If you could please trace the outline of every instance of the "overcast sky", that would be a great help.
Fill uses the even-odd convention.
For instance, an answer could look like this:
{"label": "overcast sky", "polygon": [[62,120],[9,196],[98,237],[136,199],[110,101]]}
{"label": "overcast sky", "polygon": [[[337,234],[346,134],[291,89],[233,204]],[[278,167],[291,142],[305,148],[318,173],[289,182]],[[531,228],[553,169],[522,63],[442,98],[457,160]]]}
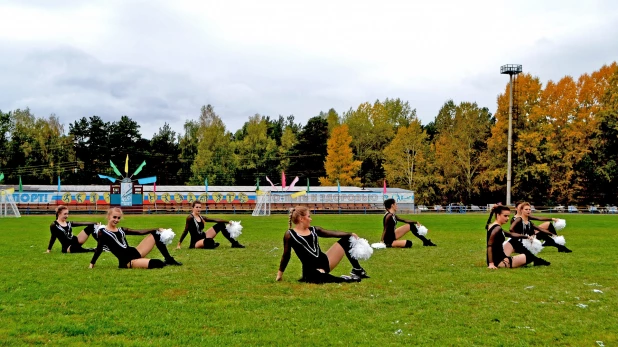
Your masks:
{"label": "overcast sky", "polygon": [[179,132],[187,119],[197,119],[201,105],[212,104],[231,132],[235,131],[255,113],[275,117],[293,114],[302,124],[320,112],[333,108],[341,113],[366,101],[400,98],[410,103],[424,124],[433,120],[445,100],[473,101],[495,112],[497,95],[504,89],[508,76],[498,74],[500,66],[509,63],[523,64],[524,71],[540,77],[543,82],[593,71],[618,59],[618,1],[389,1],[346,1],[338,0],[320,1],[227,1],[33,0],[0,1],[0,111],[29,107],[39,118],[55,113],[66,126],[84,116],[97,115],[108,121],[115,121],[125,114],[140,123],[143,137],[150,138],[166,121]]}

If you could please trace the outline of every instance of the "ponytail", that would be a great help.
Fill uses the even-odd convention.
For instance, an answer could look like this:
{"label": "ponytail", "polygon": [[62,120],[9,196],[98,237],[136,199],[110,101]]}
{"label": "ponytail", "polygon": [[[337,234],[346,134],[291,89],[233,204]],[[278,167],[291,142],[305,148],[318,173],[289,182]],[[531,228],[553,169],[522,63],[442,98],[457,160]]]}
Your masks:
{"label": "ponytail", "polygon": [[290,208],[289,213],[289,219],[288,221],[289,229],[293,228],[292,227],[292,216],[295,211],[295,208]]}
{"label": "ponytail", "polygon": [[494,214],[497,215],[501,213],[506,210],[509,210],[510,212],[510,208],[506,206],[504,206],[500,203],[498,203],[493,206],[492,207],[490,212],[489,217],[486,224],[485,229],[488,230],[489,226],[492,221]]}

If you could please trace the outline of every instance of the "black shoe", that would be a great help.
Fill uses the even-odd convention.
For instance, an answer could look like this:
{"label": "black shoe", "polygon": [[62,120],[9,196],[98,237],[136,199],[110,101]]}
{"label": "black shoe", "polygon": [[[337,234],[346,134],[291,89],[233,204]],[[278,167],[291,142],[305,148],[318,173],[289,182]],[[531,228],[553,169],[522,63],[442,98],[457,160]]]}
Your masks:
{"label": "black shoe", "polygon": [[423,246],[437,246],[437,245],[433,243],[430,239],[427,239],[426,242],[423,243]]}
{"label": "black shoe", "polygon": [[551,263],[541,258],[538,258],[533,262],[534,266],[549,266]]}
{"label": "black shoe", "polygon": [[356,276],[362,279],[366,278],[370,278],[370,275],[369,277],[364,269],[352,269],[351,274],[351,275]]}
{"label": "black shoe", "polygon": [[349,275],[351,276],[345,275],[343,275],[339,277],[345,280],[344,281],[349,283],[354,282],[361,282],[361,278],[355,275]]}
{"label": "black shoe", "polygon": [[166,259],[165,262],[166,265],[172,265],[179,266],[183,265],[183,264],[177,261],[173,258],[169,258],[171,259]]}
{"label": "black shoe", "polygon": [[212,246],[213,249],[218,247],[220,244],[221,243],[216,242],[213,244],[213,248]]}
{"label": "black shoe", "polygon": [[235,243],[233,243],[231,247],[234,248],[246,248],[246,247],[237,242]]}
{"label": "black shoe", "polygon": [[570,253],[573,251],[569,249],[565,246],[560,246],[558,250],[559,252]]}

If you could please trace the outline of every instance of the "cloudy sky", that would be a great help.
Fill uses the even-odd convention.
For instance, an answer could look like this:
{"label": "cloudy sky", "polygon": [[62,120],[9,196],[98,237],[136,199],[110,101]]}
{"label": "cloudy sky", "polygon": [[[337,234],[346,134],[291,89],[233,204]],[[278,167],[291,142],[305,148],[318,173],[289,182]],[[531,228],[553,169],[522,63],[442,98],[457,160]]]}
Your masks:
{"label": "cloudy sky", "polygon": [[618,58],[618,1],[390,1],[336,0],[288,1],[228,1],[34,0],[0,1],[0,111],[29,107],[39,118],[55,113],[65,125],[85,116],[97,115],[108,121],[115,121],[125,114],[140,123],[143,136],[149,138],[167,121],[178,132],[186,120],[198,118],[200,105],[212,104],[231,132],[237,130],[251,115],[258,113],[274,117],[292,114],[302,123],[321,112],[333,107],[340,113],[363,102],[387,98],[400,98],[409,102],[424,123],[431,122],[445,100],[474,101],[495,111],[497,95],[503,90],[508,77],[499,74],[500,65],[511,63],[523,64],[524,70],[547,81],[594,71]]}

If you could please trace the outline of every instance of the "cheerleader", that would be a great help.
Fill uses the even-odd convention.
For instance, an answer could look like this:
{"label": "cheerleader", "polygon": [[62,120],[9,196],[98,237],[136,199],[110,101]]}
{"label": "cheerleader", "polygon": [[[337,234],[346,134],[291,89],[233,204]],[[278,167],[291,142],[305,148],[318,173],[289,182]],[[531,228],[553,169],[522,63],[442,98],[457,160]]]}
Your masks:
{"label": "cheerleader", "polygon": [[[539,240],[544,241],[543,246],[545,247],[552,246],[557,248],[559,252],[569,253],[573,252],[565,246],[557,244],[552,237],[554,235],[549,231],[536,226],[530,221],[531,208],[529,203],[525,202],[519,204],[520,208],[520,216],[514,219],[510,227],[510,231],[531,236],[535,236]],[[509,240],[515,250],[516,251],[518,241],[514,240]]]}
{"label": "cheerleader", "polygon": [[[71,222],[67,220],[69,215],[68,207],[61,205],[56,208],[56,219],[50,226],[51,237],[46,252],[50,253],[53,246],[56,240],[60,241],[62,253],[75,253],[94,252],[94,248],[84,248],[82,246],[93,232],[97,223],[93,222]],[[73,227],[81,227],[83,226],[87,227],[76,236],[73,235]],[[92,236],[96,239],[96,235]]]}
{"label": "cheerleader", "polygon": [[[188,232],[190,235],[190,243],[189,248],[196,248],[213,249],[219,246],[219,243],[214,242],[214,238],[220,231],[228,241],[229,240],[233,248],[245,248],[245,246],[241,245],[238,241],[231,237],[225,226],[229,223],[229,221],[207,218],[200,215],[202,206],[200,201],[194,201],[192,205],[192,212],[186,219],[185,224],[185,228],[181,236],[176,249],[181,249],[181,245]],[[204,233],[205,222],[215,222],[216,224],[205,232]]]}
{"label": "cheerleader", "polygon": [[[540,259],[529,252],[525,254],[521,254],[512,257],[505,254],[505,250],[503,246],[506,235],[514,239],[529,239],[529,236],[511,232],[512,233],[506,233],[501,226],[509,221],[510,211],[508,207],[500,205],[495,205],[491,211],[486,226],[487,235],[486,239],[487,241],[486,262],[489,269],[506,268],[515,268],[523,266],[534,262],[536,266]],[[490,224],[494,213],[496,217],[494,223]]]}
{"label": "cheerleader", "polygon": [[[284,248],[276,281],[281,281],[291,255],[292,248],[302,263],[302,277],[300,281],[314,283],[360,282],[361,278],[369,278],[365,270],[360,266],[359,261],[350,256],[350,237],[358,238],[357,234],[326,230],[320,227],[314,227],[310,226],[312,219],[308,208],[301,206],[290,209],[289,220],[289,227],[284,236]],[[330,274],[342,259],[345,254],[353,268],[350,276],[337,277]],[[340,238],[326,253],[322,253],[317,237]]]}
{"label": "cheerleader", "polygon": [[[556,222],[559,220],[556,218],[538,217],[530,215],[528,217],[529,220],[544,222],[537,226],[541,229],[546,230],[555,235],[557,235],[557,232],[552,222]],[[521,214],[522,205],[526,202],[519,202],[516,206],[516,214],[511,218],[513,223]]]}
{"label": "cheerleader", "polygon": [[[118,226],[123,214],[120,208],[115,207],[108,210],[107,215],[108,222],[106,226],[98,229],[98,245],[92,259],[89,267],[93,269],[104,247],[108,247],[109,251],[117,257],[120,268],[161,268],[167,265],[183,265],[171,256],[168,251],[165,244],[160,239],[160,229],[150,229],[138,230],[120,227]],[[126,235],[148,235],[140,243],[137,247],[130,247],[126,239]],[[149,259],[144,257],[156,246],[164,257],[165,261],[157,259]]]}
{"label": "cheerleader", "polygon": [[[424,246],[438,246],[429,239],[425,238],[425,236],[419,234],[417,226],[421,226],[418,222],[409,220],[402,219],[395,214],[397,210],[397,204],[394,199],[388,199],[384,201],[386,212],[383,218],[383,232],[381,240],[387,247],[410,248],[412,247],[412,240],[398,240],[408,232],[411,231],[413,235],[422,240]],[[397,222],[402,222],[406,224],[396,229]]]}

